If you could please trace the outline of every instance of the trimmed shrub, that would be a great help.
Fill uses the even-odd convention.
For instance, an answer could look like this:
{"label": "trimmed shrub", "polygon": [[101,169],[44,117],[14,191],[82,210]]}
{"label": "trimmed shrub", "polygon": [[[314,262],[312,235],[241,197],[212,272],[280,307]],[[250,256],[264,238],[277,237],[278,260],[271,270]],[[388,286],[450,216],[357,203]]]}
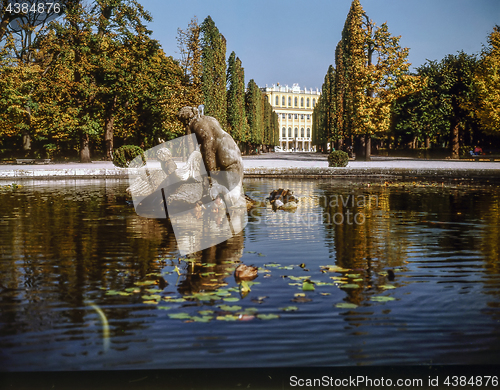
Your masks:
{"label": "trimmed shrub", "polygon": [[348,154],[343,151],[339,151],[335,150],[337,151],[333,151],[329,154],[328,159],[329,167],[345,167],[348,165],[349,159]]}
{"label": "trimmed shrub", "polygon": [[146,162],[143,149],[138,146],[132,145],[124,145],[114,150],[113,155],[113,165],[123,168],[128,168],[131,161],[135,159],[139,155],[143,156],[142,157],[143,164],[147,163]]}

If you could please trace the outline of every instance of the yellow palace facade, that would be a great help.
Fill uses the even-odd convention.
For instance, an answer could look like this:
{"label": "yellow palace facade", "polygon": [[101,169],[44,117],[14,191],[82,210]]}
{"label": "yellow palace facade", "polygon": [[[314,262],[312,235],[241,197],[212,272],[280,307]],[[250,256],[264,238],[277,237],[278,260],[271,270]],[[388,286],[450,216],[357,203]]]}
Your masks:
{"label": "yellow palace facade", "polygon": [[283,151],[315,151],[315,146],[312,145],[312,118],[313,110],[319,99],[321,92],[317,89],[314,90],[305,88],[301,90],[298,84],[294,84],[291,88],[287,85],[282,87],[279,83],[277,85],[267,86],[261,89],[267,98],[273,109],[278,114],[279,124],[279,145]]}

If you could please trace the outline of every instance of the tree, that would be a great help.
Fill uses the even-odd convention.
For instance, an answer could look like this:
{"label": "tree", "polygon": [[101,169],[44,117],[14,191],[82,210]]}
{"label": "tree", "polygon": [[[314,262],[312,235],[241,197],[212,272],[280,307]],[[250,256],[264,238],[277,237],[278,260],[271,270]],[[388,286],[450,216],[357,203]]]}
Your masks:
{"label": "tree", "polygon": [[203,22],[200,27],[202,48],[202,63],[203,67],[202,80],[202,89],[204,97],[204,113],[217,119],[223,128],[226,128],[227,119],[226,86],[226,41],[223,35],[219,31],[209,15]]}
{"label": "tree", "polygon": [[181,57],[180,60],[180,65],[183,71],[184,77],[184,84],[186,87],[188,105],[197,107],[203,103],[202,82],[202,75],[203,67],[201,59],[202,57],[202,49],[200,39],[200,28],[196,17],[194,17],[188,26],[187,30],[178,29],[178,46]]}
{"label": "tree", "polygon": [[500,68],[500,26],[494,26],[493,32],[488,37],[489,47],[484,50],[474,79],[479,96],[479,102],[477,110],[477,115],[481,124],[482,130],[487,134],[500,135]]}
{"label": "tree", "polygon": [[338,134],[355,136],[356,142],[356,158],[370,160],[371,140],[372,135],[388,133],[390,122],[390,108],[393,100],[418,89],[420,85],[418,80],[413,79],[407,72],[410,65],[407,61],[408,49],[400,47],[399,43],[400,37],[390,36],[386,22],[378,27],[368,17],[362,8],[359,0],[353,0],[342,33],[342,39],[336,50],[336,62],[339,75],[336,79],[335,93],[340,95],[336,99],[340,104],[336,109],[342,115],[334,114],[337,121],[336,126]]}
{"label": "tree", "polygon": [[234,50],[228,59],[227,80],[228,84],[227,97],[227,115],[228,131],[237,142],[241,142],[245,141],[245,134],[246,136],[248,126],[245,109],[245,95],[244,72],[241,61],[235,54]]}
{"label": "tree", "polygon": [[249,132],[246,138],[247,143],[253,148],[253,146],[262,144],[263,138],[263,123],[262,100],[262,93],[253,79],[251,79],[248,84],[245,100],[245,106],[249,128]]}

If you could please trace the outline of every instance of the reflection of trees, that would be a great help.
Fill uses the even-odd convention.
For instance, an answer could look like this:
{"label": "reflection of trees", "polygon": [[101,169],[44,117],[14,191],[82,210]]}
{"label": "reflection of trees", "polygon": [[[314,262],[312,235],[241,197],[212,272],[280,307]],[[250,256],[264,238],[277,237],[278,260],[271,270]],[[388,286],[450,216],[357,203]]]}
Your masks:
{"label": "reflection of trees", "polygon": [[185,277],[180,283],[178,287],[178,291],[183,294],[205,291],[214,291],[223,286],[228,285],[225,280],[228,276],[232,275],[243,254],[244,242],[244,235],[242,231],[223,243],[216,245],[198,252],[193,257],[197,260],[191,260],[186,269]]}
{"label": "reflection of trees", "polygon": [[120,186],[101,181],[85,181],[70,185],[29,188],[28,184],[21,190],[0,193],[4,216],[2,220],[0,260],[0,306],[0,320],[3,324],[2,334],[50,328],[56,323],[66,322],[79,323],[84,321],[86,310],[70,310],[52,311],[52,307],[78,308],[84,306],[85,299],[98,300],[109,289],[121,289],[160,267],[155,261],[160,247],[171,249],[176,248],[171,229],[163,221],[142,219],[118,195]]}

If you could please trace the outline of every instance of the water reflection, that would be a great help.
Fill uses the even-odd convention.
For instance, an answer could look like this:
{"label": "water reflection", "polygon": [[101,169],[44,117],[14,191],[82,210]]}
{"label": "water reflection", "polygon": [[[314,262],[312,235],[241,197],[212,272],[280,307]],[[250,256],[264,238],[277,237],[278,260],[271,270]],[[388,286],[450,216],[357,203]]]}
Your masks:
{"label": "water reflection", "polygon": [[[180,257],[171,225],[166,221],[140,218],[126,202],[126,182],[114,181],[26,182],[21,189],[1,191],[0,270],[0,359],[7,369],[62,367],[81,369],[112,367],[220,367],[260,365],[279,361],[287,365],[452,363],[487,362],[500,351],[500,247],[500,192],[498,188],[404,183],[363,183],[255,179],[244,183],[249,196],[261,202],[276,188],[290,188],[300,199],[295,214],[273,209],[265,202],[251,211],[245,230],[227,241],[184,258]],[[247,297],[239,293],[233,270],[242,263],[259,267],[259,276]],[[109,324],[110,351],[103,355],[103,327],[98,313],[87,304],[92,301],[102,310]],[[322,343],[311,343],[311,337],[321,337]],[[315,288],[303,289],[307,279]],[[218,340],[215,344],[199,340]]]}

